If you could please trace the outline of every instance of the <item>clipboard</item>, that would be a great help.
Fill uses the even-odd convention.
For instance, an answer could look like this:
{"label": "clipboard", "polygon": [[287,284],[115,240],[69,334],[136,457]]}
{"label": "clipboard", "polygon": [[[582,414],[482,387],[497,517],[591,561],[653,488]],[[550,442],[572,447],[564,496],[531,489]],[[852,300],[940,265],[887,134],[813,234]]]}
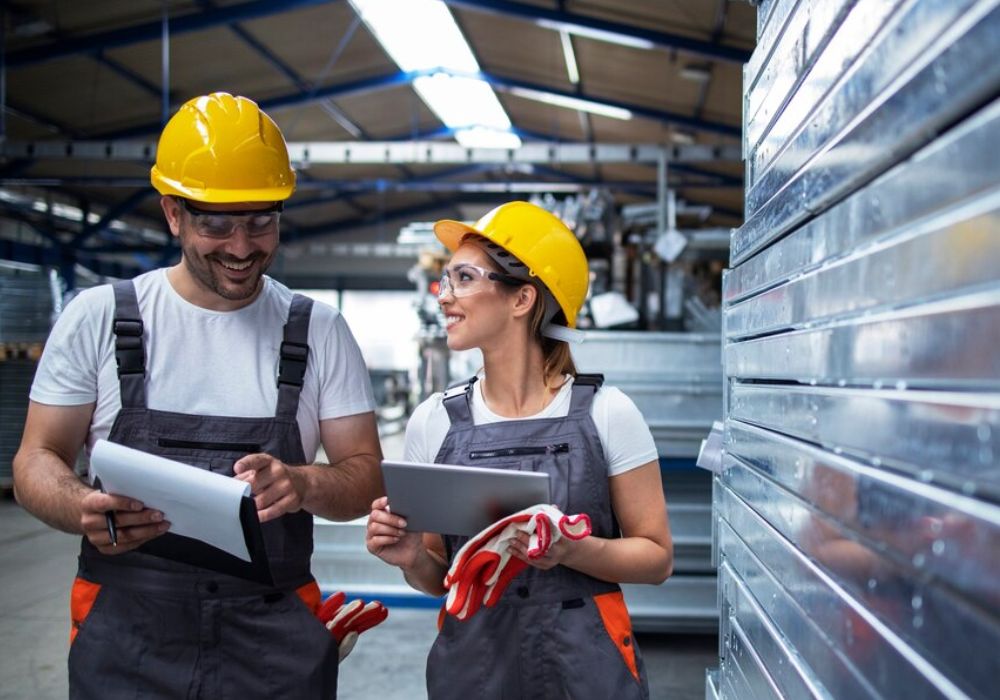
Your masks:
{"label": "clipboard", "polygon": [[240,505],[239,518],[251,560],[247,562],[221,549],[194,538],[167,532],[139,547],[136,551],[199,567],[270,586],[274,585],[255,503],[251,497],[242,497]]}
{"label": "clipboard", "polygon": [[135,551],[269,585],[273,584],[262,528],[248,484],[220,474],[104,440],[98,440],[91,454],[92,478],[101,480],[104,491],[127,496],[142,502],[149,508],[160,510],[171,524],[171,530],[145,543]]}

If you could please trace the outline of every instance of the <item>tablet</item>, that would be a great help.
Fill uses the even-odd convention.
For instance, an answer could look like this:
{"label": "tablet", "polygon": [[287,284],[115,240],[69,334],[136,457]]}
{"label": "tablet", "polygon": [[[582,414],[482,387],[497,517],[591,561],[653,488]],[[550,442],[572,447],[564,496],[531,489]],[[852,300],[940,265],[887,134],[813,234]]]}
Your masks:
{"label": "tablet", "polygon": [[549,474],[545,473],[451,465],[383,460],[382,465],[383,477],[392,512],[407,518],[407,530],[456,535],[473,535],[501,518],[528,507],[550,502]]}

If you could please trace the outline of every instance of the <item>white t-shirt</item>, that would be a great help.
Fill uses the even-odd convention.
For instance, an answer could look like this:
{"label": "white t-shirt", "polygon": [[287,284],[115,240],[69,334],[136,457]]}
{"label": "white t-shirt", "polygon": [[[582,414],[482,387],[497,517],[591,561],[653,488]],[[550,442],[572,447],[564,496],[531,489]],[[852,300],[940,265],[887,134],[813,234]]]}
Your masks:
{"label": "white t-shirt", "polygon": [[[640,412],[631,399],[618,389],[605,385],[598,390],[591,405],[591,412],[603,449],[609,477],[623,473],[659,458],[655,442]],[[442,402],[443,393],[435,393],[416,408],[407,425],[405,437],[404,454],[407,461],[432,463],[439,451],[451,424],[447,411]],[[565,417],[570,411],[572,378],[559,391],[550,403],[540,413],[517,420]],[[473,386],[472,414],[474,425],[516,420],[498,415],[489,409],[482,395],[482,381],[477,381]]]}
{"label": "white t-shirt", "polygon": [[[235,311],[213,311],[191,304],[178,294],[167,279],[165,268],[137,276],[134,281],[145,330],[147,403],[150,409],[201,415],[252,417],[272,417],[276,411],[279,349],[293,294],[287,287],[265,276],[263,290],[251,304]],[[88,453],[98,439],[107,437],[121,405],[112,329],[115,305],[112,286],[106,285],[84,290],[65,307],[49,336],[29,396],[37,403],[66,406],[96,402],[87,445]],[[367,412],[374,409],[373,393],[361,352],[343,317],[333,307],[314,301],[308,335],[310,352],[296,416],[306,457],[311,459],[320,444],[319,421]]]}

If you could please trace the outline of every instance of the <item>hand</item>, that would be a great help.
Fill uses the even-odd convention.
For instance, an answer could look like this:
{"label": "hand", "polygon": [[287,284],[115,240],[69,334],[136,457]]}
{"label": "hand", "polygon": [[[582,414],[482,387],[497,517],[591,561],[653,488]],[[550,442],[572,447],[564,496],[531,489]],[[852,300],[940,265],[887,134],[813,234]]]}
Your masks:
{"label": "hand", "polygon": [[246,456],[237,461],[234,466],[235,477],[250,484],[261,523],[273,520],[287,513],[297,512],[302,507],[305,485],[303,476],[294,468],[267,454],[259,453]]}
{"label": "hand", "polygon": [[538,569],[547,570],[564,563],[571,555],[579,544],[580,540],[573,540],[567,537],[563,537],[555,540],[543,555],[533,558],[528,555],[530,536],[527,532],[519,532],[516,538],[510,542],[508,550],[514,557]]}
{"label": "hand", "polygon": [[320,608],[317,615],[327,628],[338,644],[338,655],[341,663],[353,649],[360,634],[379,624],[388,617],[388,609],[380,601],[372,601],[366,604],[362,599],[354,599],[345,605],[346,595],[339,590],[329,597]]}
{"label": "hand", "polygon": [[[169,530],[170,523],[163,519],[163,513],[157,510],[148,509],[140,502],[127,497],[103,493],[98,490],[93,490],[80,501],[81,513],[80,523],[84,536],[103,554],[111,555],[129,552]],[[116,522],[117,546],[111,544],[106,515],[109,511]]]}
{"label": "hand", "polygon": [[387,563],[406,569],[412,567],[424,549],[421,534],[417,532],[410,532],[405,529],[407,524],[403,518],[390,512],[388,498],[383,496],[373,501],[366,531],[366,544],[368,551]]}

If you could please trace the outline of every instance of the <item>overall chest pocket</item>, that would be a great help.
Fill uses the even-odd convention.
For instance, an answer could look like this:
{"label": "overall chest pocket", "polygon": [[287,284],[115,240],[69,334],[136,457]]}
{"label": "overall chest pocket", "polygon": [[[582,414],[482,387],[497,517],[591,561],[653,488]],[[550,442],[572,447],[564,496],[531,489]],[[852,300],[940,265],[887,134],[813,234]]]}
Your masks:
{"label": "overall chest pocket", "polygon": [[155,441],[160,453],[165,457],[232,477],[234,463],[246,455],[261,452],[261,444],[250,442],[235,442],[189,440],[164,437],[158,437]]}
{"label": "overall chest pocket", "polygon": [[566,442],[554,441],[546,445],[528,446],[511,446],[476,449],[469,451],[468,456],[470,465],[486,467],[548,473],[550,477],[550,502],[566,513],[572,513],[573,500],[570,487],[571,445]]}

